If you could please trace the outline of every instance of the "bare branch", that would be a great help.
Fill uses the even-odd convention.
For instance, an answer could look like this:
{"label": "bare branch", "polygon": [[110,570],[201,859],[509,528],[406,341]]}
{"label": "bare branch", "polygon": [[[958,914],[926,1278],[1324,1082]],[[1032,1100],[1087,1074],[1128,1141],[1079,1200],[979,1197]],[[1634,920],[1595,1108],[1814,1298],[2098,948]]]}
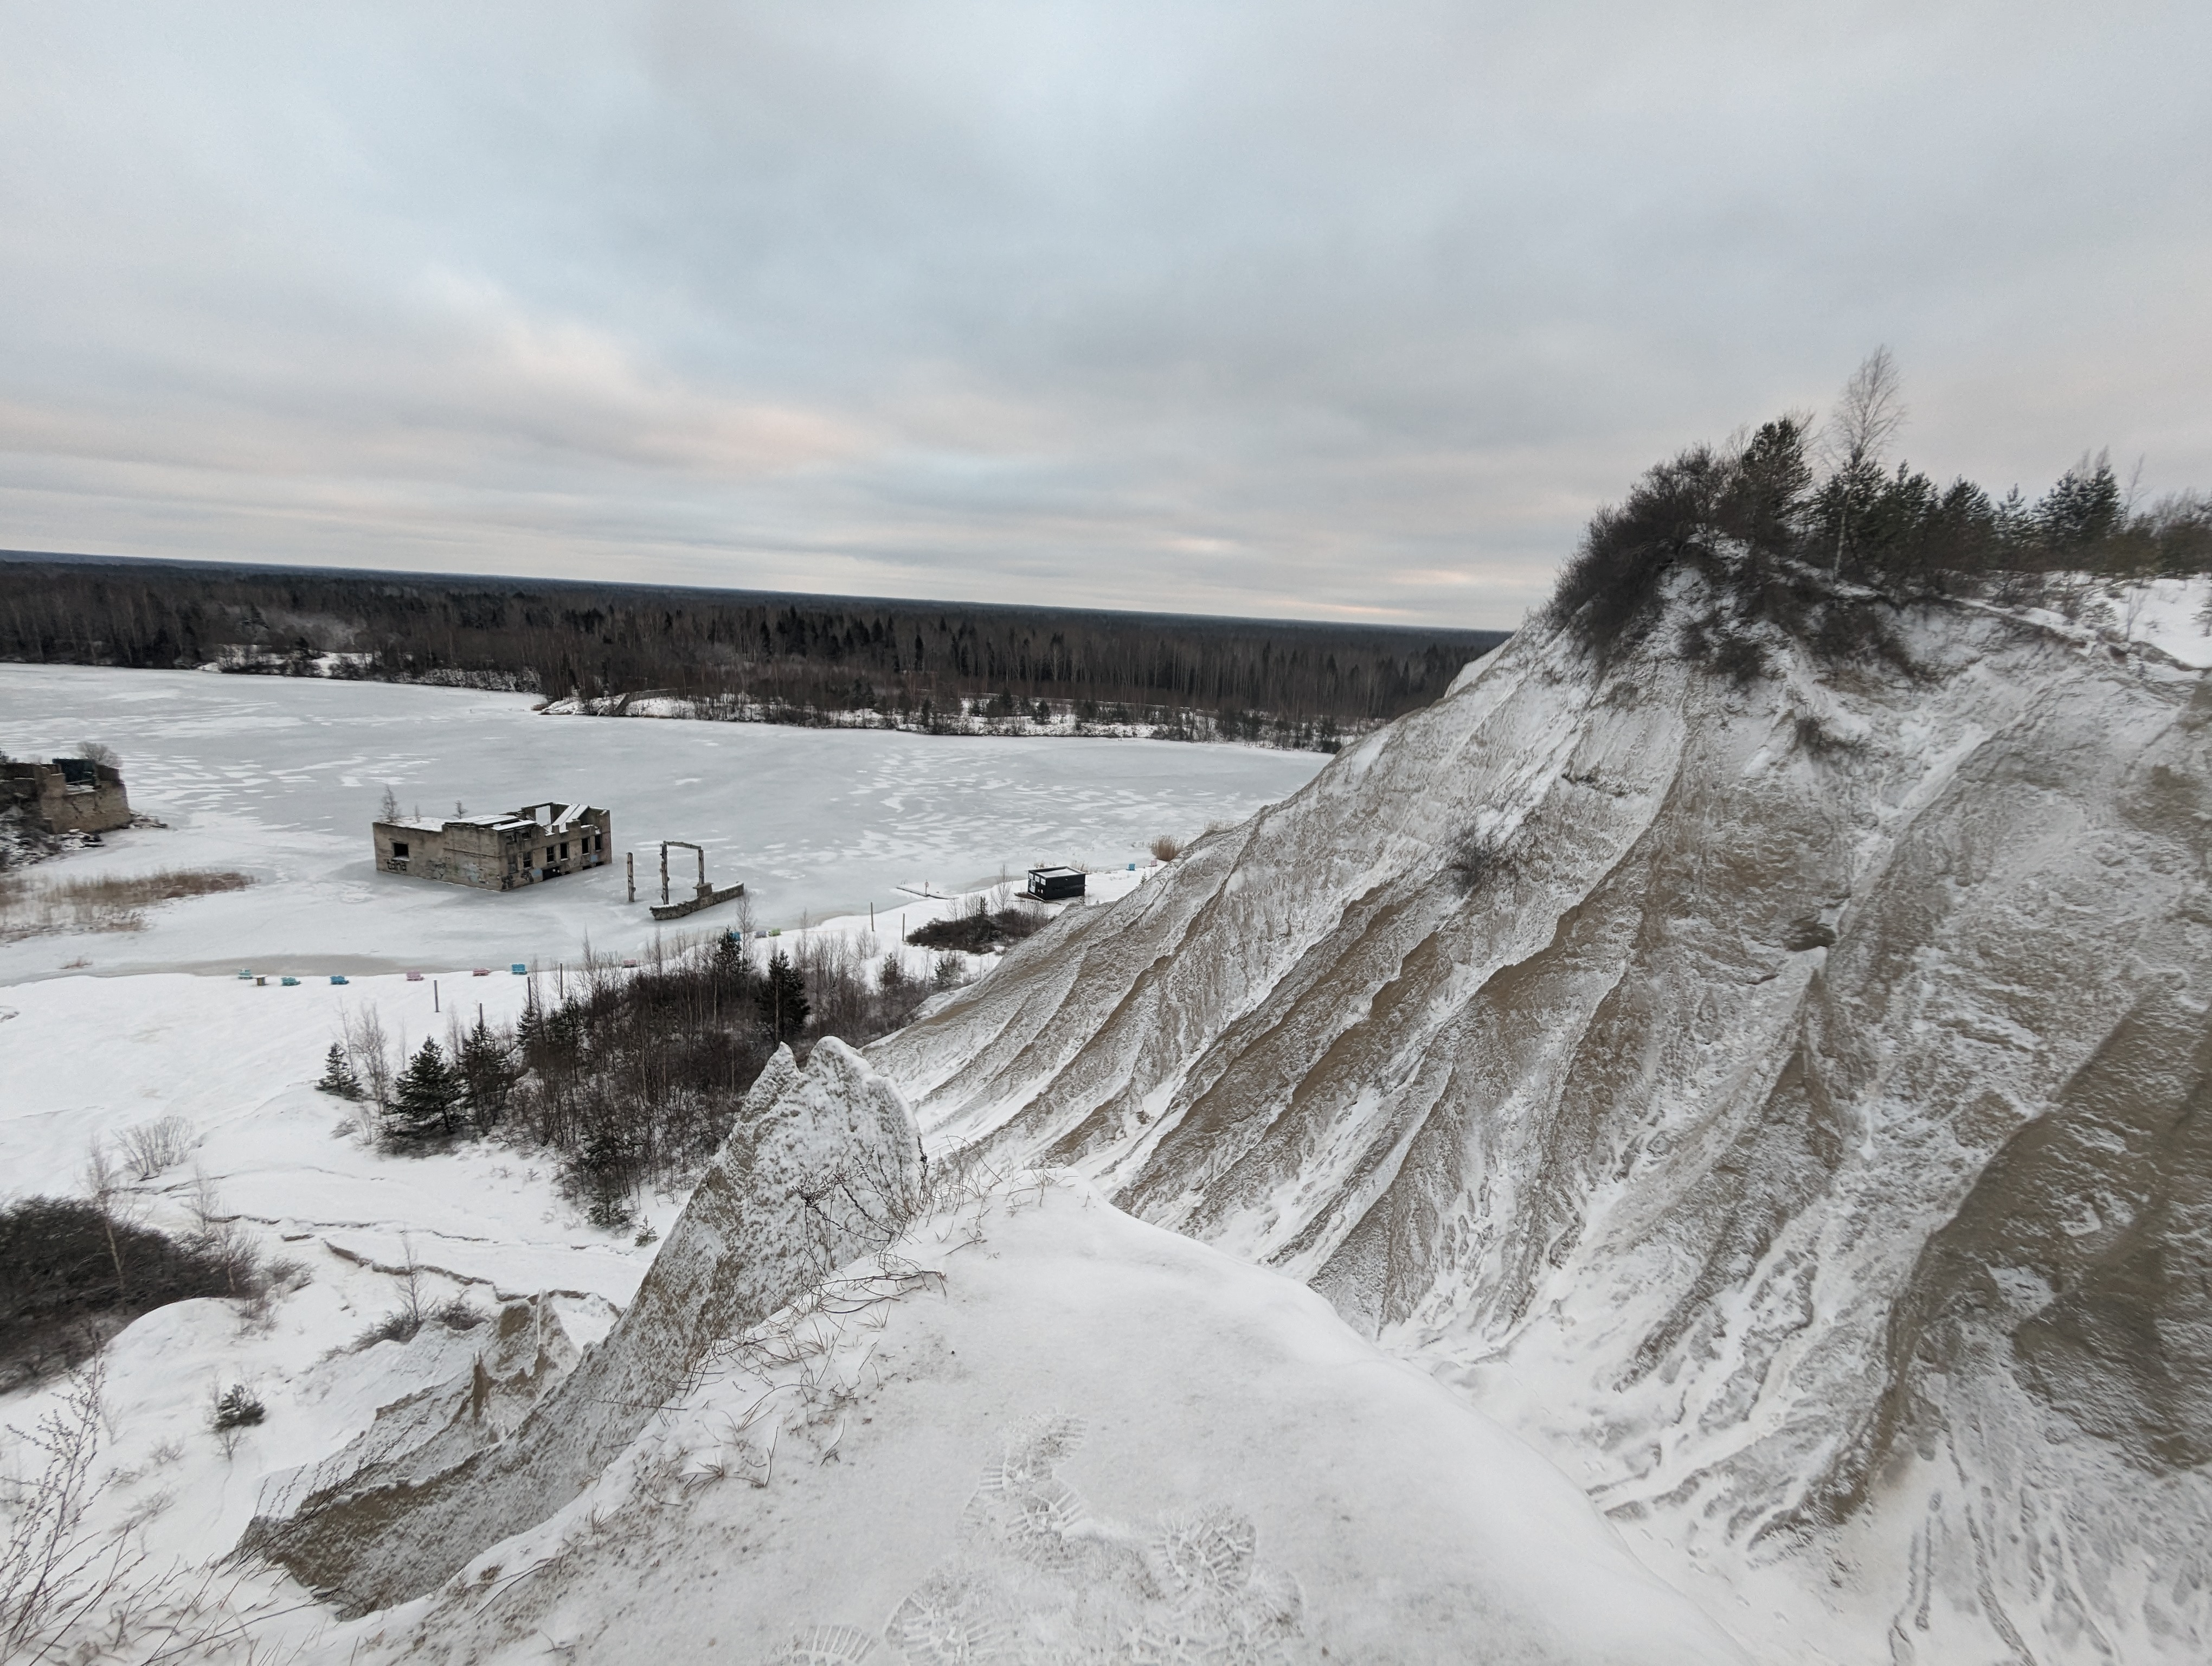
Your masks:
{"label": "bare branch", "polygon": [[1909,413],[1901,398],[1901,380],[1891,352],[1881,345],[1863,360],[1845,385],[1826,431],[1826,446],[1832,465],[1839,474],[1878,466]]}

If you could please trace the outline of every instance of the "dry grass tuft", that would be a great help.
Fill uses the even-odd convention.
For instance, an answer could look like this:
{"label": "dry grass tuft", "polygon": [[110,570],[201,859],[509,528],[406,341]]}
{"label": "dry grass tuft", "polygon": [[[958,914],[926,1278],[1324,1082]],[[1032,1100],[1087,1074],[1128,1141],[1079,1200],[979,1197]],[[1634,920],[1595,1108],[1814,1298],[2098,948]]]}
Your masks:
{"label": "dry grass tuft", "polygon": [[1150,844],[1150,852],[1156,861],[1164,863],[1172,861],[1180,854],[1182,848],[1179,841],[1171,836],[1163,835],[1153,837]]}
{"label": "dry grass tuft", "polygon": [[118,875],[40,881],[23,875],[0,875],[0,942],[70,932],[135,931],[145,928],[145,910],[161,903],[244,889],[254,882],[247,874],[225,870],[168,869],[139,875]]}

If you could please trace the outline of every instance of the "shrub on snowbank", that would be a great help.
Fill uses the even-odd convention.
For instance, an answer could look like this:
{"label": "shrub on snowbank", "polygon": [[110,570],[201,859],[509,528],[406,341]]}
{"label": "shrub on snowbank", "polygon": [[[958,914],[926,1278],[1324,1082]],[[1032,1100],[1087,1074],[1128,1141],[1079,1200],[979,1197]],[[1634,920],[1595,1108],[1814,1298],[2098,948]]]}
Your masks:
{"label": "shrub on snowbank", "polygon": [[804,1055],[825,1037],[860,1047],[907,1024],[930,994],[960,980],[956,958],[943,954],[910,972],[901,948],[877,957],[848,938],[802,935],[781,940],[766,964],[738,933],[672,946],[632,968],[605,957],[532,978],[528,1006],[517,1025],[461,1030],[457,1018],[443,1043],[426,1043],[401,1069],[373,1014],[352,1022],[342,1049],[350,1073],[373,1104],[378,1137],[389,1149],[421,1152],[487,1135],[549,1149],[559,1157],[564,1189],[595,1225],[617,1231],[634,1225],[635,1201],[642,1187],[697,1170],[722,1146],[745,1096],[781,1041]]}
{"label": "shrub on snowbank", "polygon": [[260,1271],[250,1250],[219,1231],[173,1237],[121,1218],[94,1200],[31,1196],[0,1210],[0,1389],[77,1365],[137,1316],[173,1302],[203,1297],[252,1296],[259,1289]]}
{"label": "shrub on snowbank", "polygon": [[991,909],[980,895],[972,900],[972,906],[963,914],[930,922],[910,932],[906,941],[915,946],[980,954],[1028,939],[1048,923],[1047,915],[1016,904]]}

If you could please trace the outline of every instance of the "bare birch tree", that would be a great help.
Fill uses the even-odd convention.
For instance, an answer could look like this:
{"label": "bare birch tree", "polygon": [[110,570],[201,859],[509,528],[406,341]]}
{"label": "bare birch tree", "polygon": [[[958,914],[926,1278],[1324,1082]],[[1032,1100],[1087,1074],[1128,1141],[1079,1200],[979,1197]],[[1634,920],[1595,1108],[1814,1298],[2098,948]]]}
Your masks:
{"label": "bare birch tree", "polygon": [[1909,414],[1900,398],[1901,384],[1893,356],[1886,346],[1879,346],[1863,361],[1846,383],[1824,435],[1824,448],[1838,487],[1837,538],[1832,569],[1838,574],[1848,542],[1851,510],[1856,498],[1871,491],[1890,444]]}

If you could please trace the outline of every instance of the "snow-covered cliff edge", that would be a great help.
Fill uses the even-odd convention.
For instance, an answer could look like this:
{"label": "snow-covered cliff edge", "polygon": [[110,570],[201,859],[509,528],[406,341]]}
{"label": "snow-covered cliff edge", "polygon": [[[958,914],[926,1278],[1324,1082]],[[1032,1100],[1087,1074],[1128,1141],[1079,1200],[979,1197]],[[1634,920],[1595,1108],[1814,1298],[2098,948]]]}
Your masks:
{"label": "snow-covered cliff edge", "polygon": [[987,1141],[1085,1165],[1134,1213],[1297,1274],[1394,1351],[1416,1356],[1542,1444],[1609,1511],[1750,1604],[1729,1621],[1786,1658],[2194,1660],[2207,1642],[2212,1394],[2212,1062],[2204,1006],[2212,988],[2212,690],[2170,657],[1962,605],[1911,612],[1897,627],[1912,663],[1824,666],[1785,644],[1743,685],[1683,664],[1663,630],[1601,670],[1559,633],[1537,627],[1469,671],[1445,699],[1347,751],[1297,796],[1201,843],[1137,896],[1057,927],[937,1014],[872,1050],[937,1142]]}

